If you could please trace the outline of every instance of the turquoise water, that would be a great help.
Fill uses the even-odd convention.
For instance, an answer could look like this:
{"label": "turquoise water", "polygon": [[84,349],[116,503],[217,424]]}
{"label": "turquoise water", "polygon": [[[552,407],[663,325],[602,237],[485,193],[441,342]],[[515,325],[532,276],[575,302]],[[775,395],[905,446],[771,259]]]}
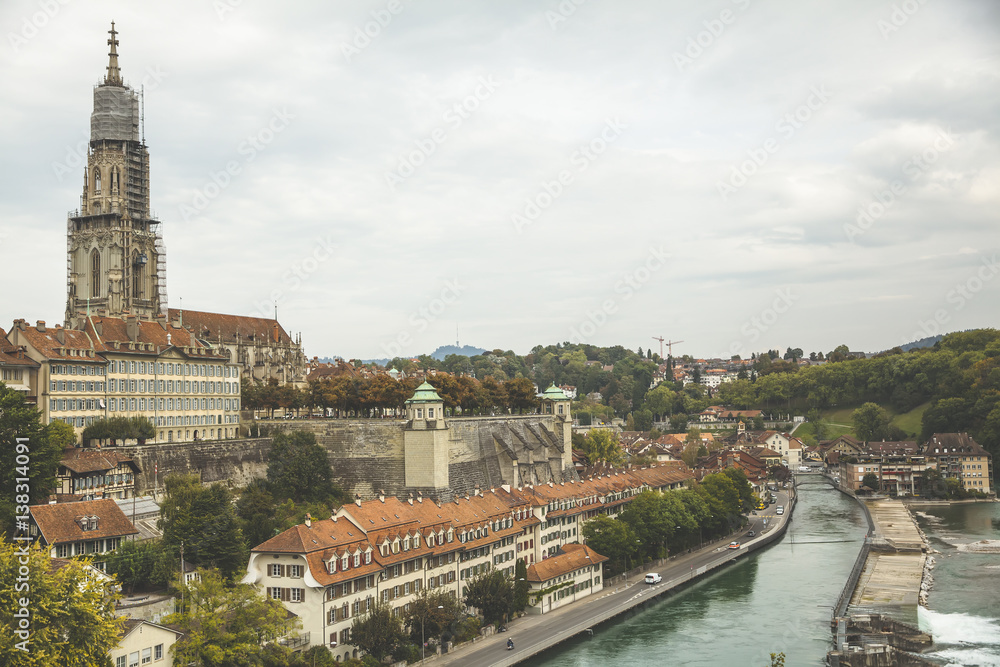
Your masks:
{"label": "turquoise water", "polygon": [[831,649],[830,619],[833,607],[858,554],[867,526],[858,504],[827,485],[812,480],[799,486],[799,499],[789,531],[778,543],[697,583],[677,595],[622,620],[603,626],[591,637],[576,639],[526,664],[536,667],[574,666],[603,667],[608,665],[769,666],[769,652],[784,651],[787,666],[824,665],[826,653]]}
{"label": "turquoise water", "polygon": [[926,609],[919,609],[919,625],[935,637],[935,650],[927,655],[950,665],[978,665],[984,667],[1000,667],[1000,554],[984,554],[964,552],[959,546],[983,540],[1000,540],[1000,503],[977,503],[976,504],[913,508],[917,521],[927,536],[933,549],[939,552],[932,554],[936,561],[932,574],[934,581]]}

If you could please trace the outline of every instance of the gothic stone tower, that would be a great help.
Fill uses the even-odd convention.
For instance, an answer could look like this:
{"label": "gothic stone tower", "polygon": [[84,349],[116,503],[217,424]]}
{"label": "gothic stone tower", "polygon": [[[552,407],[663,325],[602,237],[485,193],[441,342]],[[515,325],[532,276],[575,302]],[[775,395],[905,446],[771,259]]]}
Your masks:
{"label": "gothic stone tower", "polygon": [[151,318],[166,312],[165,257],[159,221],[151,218],[149,200],[149,159],[144,140],[140,135],[141,109],[140,95],[122,81],[118,61],[116,32],[112,22],[108,68],[103,82],[95,87],[89,151],[80,210],[69,215],[67,244],[68,282],[66,326],[81,328],[81,320],[89,310],[98,309],[113,317],[128,315]]}

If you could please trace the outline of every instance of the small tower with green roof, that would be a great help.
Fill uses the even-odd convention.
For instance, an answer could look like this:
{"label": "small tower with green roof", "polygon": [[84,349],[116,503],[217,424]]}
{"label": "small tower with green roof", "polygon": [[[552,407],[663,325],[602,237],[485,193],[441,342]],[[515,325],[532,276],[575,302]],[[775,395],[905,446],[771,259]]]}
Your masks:
{"label": "small tower with green roof", "polygon": [[407,488],[422,490],[432,497],[436,497],[449,488],[449,450],[448,437],[449,429],[445,420],[443,400],[437,393],[432,385],[425,381],[416,390],[413,396],[406,401],[407,421],[404,433],[405,465],[405,484]]}

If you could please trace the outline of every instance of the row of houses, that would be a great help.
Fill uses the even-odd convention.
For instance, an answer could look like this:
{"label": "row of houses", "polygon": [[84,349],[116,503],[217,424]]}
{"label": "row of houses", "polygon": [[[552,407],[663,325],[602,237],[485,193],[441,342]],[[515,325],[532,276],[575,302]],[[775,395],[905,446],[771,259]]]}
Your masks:
{"label": "row of houses", "polygon": [[842,436],[832,441],[821,443],[819,450],[828,469],[838,474],[842,485],[854,491],[861,490],[865,475],[874,474],[879,482],[879,490],[894,496],[910,496],[925,495],[932,490],[927,488],[926,478],[929,471],[936,470],[941,479],[958,479],[964,491],[976,491],[989,494],[993,492],[994,478],[991,454],[966,433],[935,433],[923,446],[914,441],[885,441],[863,442],[849,436]]}
{"label": "row of houses", "polygon": [[404,616],[420,592],[444,590],[461,599],[468,580],[493,567],[513,576],[517,559],[524,559],[528,569],[529,597],[533,613],[545,613],[603,589],[602,556],[581,544],[583,523],[599,514],[616,515],[633,497],[646,490],[673,490],[689,484],[695,475],[683,463],[674,463],[630,469],[570,482],[518,487],[506,485],[476,493],[442,504],[418,495],[404,499],[381,495],[376,499],[348,504],[334,511],[329,518],[308,520],[253,548],[243,582],[253,584],[266,595],[279,601],[301,620],[305,645],[327,645],[339,657],[357,657],[357,650],[351,643],[350,630],[352,619],[380,601],[390,605],[395,615]]}
{"label": "row of houses", "polygon": [[40,411],[43,424],[62,420],[80,433],[95,421],[115,417],[145,417],[155,425],[154,443],[239,437],[241,368],[232,351],[201,339],[179,321],[171,322],[163,316],[145,320],[134,317],[118,318],[95,315],[86,317],[80,330],[48,325],[42,320],[33,325],[17,319],[8,333],[0,329],[3,353],[0,363],[8,387],[21,392]]}

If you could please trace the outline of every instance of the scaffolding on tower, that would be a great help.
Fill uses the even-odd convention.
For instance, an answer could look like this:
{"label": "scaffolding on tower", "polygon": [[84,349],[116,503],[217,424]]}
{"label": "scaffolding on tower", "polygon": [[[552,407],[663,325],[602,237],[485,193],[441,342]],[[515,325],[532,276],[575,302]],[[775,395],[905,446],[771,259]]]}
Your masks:
{"label": "scaffolding on tower", "polygon": [[155,231],[154,245],[156,257],[156,277],[159,305],[160,311],[165,317],[169,317],[166,284],[166,260],[165,245],[163,239],[161,224],[157,221],[150,221]]}

